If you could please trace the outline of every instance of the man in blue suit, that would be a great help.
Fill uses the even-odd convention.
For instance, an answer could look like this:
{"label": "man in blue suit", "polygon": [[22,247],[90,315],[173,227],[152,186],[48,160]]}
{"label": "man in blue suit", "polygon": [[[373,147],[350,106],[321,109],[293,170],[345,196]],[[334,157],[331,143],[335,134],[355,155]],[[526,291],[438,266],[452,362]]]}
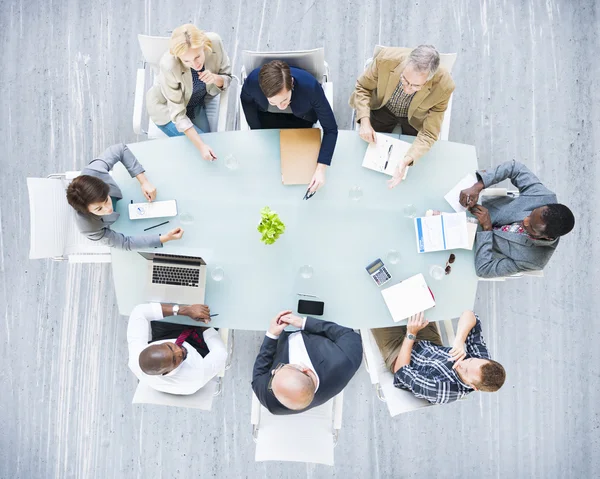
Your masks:
{"label": "man in blue suit", "polygon": [[338,135],[337,124],[331,107],[319,82],[309,73],[301,69],[295,68],[280,60],[274,60],[252,71],[245,80],[241,93],[241,102],[247,122],[251,129],[311,128],[318,119],[323,130],[323,137],[318,159],[318,164],[309,186],[309,192],[316,192],[325,182],[326,167],[330,165]]}
{"label": "man in blue suit", "polygon": [[[261,404],[273,414],[280,415],[297,414],[325,403],[343,390],[361,365],[363,350],[360,336],[351,329],[339,325],[335,323],[309,317],[301,318],[294,315],[288,310],[281,312],[272,319],[255,362],[253,370],[252,388]],[[289,325],[296,327],[300,331],[292,332],[283,331]]]}

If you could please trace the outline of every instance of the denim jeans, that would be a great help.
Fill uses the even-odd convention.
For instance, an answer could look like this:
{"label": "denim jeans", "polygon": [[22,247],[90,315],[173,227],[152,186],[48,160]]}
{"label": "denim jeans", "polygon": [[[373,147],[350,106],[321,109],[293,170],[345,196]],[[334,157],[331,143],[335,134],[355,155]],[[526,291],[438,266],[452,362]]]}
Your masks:
{"label": "denim jeans", "polygon": [[[192,120],[194,127],[198,133],[205,133],[210,132],[210,127],[205,107],[202,105],[195,109],[195,116]],[[167,136],[172,137],[178,136],[182,136],[185,134],[183,132],[179,132],[173,122],[170,122],[164,125],[156,125],[160,130],[164,132]]]}

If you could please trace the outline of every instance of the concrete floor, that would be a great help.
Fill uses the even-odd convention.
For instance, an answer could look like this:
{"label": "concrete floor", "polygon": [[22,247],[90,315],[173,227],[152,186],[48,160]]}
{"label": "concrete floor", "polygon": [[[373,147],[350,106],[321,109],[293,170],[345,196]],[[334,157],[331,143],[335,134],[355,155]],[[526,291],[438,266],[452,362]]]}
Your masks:
{"label": "concrete floor", "polygon": [[[2,365],[0,372],[0,478],[109,478],[206,477],[229,478],[349,478],[435,477],[454,478],[591,478],[600,476],[600,373],[600,323],[594,316],[600,310],[598,224],[591,205],[600,203],[598,183],[600,99],[594,80],[600,76],[599,6],[595,0],[474,1],[470,0],[259,1],[255,0],[210,2],[173,0],[117,1],[0,1],[0,34],[2,41],[0,148],[1,174],[0,299],[5,318],[0,323]],[[541,279],[523,279],[502,283],[481,283],[475,308],[482,318],[490,349],[508,371],[507,383],[498,394],[477,394],[462,403],[418,411],[391,420],[384,404],[376,399],[363,368],[346,389],[343,428],[337,448],[335,467],[280,463],[255,463],[249,420],[251,367],[261,339],[261,333],[238,333],[233,365],[211,413],[130,405],[136,382],[126,366],[126,318],[118,316],[109,265],[73,265],[28,259],[28,203],[25,177],[79,169],[105,147],[118,141],[137,142],[131,124],[135,71],[141,59],[136,33],[162,35],[186,21],[221,34],[238,75],[241,49],[303,49],[324,45],[335,87],[335,111],[340,128],[350,129],[350,109],[346,103],[356,78],[375,44],[399,45],[434,44],[442,51],[460,54],[453,74],[456,83],[450,140],[476,145],[480,166],[487,167],[514,158],[527,164],[576,212],[577,228],[561,244]]]}

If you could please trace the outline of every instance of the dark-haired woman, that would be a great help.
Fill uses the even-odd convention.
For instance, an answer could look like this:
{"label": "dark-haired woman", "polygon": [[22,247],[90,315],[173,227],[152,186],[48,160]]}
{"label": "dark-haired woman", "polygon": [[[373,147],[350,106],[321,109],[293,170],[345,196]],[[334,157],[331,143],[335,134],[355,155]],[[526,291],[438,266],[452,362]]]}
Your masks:
{"label": "dark-haired woman", "polygon": [[77,212],[76,221],[79,231],[91,240],[100,242],[108,246],[126,250],[131,250],[158,247],[171,240],[176,240],[182,237],[184,231],[180,228],[176,228],[163,235],[153,234],[149,235],[129,236],[113,231],[110,227],[120,216],[114,209],[117,201],[122,199],[122,192],[109,173],[117,162],[121,162],[125,167],[131,176],[136,178],[139,182],[143,193],[148,201],[153,201],[156,197],[156,189],[146,178],[144,169],[125,144],[117,144],[110,147],[83,169],[80,176],[76,177],[67,188],[67,199],[69,203]]}

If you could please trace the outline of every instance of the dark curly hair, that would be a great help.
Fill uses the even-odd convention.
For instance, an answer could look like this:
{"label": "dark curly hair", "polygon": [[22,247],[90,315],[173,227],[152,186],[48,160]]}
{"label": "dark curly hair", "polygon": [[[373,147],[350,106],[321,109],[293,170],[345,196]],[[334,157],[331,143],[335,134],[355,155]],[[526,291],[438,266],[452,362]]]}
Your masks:
{"label": "dark curly hair", "polygon": [[573,228],[575,223],[575,219],[573,214],[567,206],[560,204],[547,204],[542,212],[542,220],[545,224],[544,235],[550,238],[555,238],[569,233]]}

